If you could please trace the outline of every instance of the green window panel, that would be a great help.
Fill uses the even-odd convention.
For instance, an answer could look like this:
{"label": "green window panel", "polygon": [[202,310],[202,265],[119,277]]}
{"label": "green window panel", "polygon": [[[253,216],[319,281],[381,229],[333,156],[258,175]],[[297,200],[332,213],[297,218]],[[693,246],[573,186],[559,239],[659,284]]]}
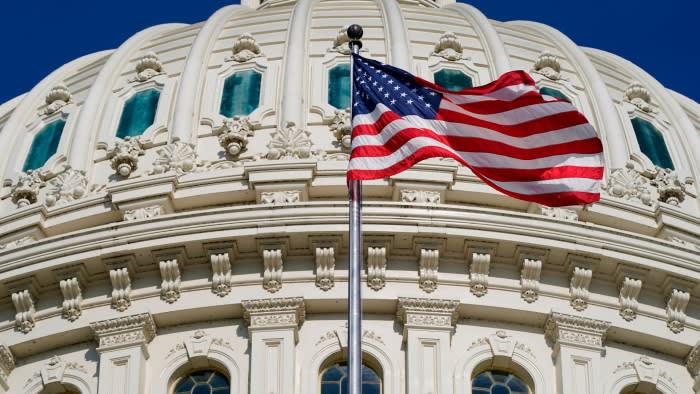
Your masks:
{"label": "green window panel", "polygon": [[[348,394],[348,370],[347,363],[341,362],[327,368],[321,375],[321,394]],[[382,394],[382,385],[381,380],[377,373],[371,368],[363,364],[361,373],[362,375],[362,394]]]}
{"label": "green window panel", "polygon": [[145,130],[153,124],[155,117],[159,101],[160,91],[156,89],[148,89],[135,94],[125,102],[120,119],[116,135],[120,138],[131,137],[142,135]]}
{"label": "green window panel", "polygon": [[175,385],[174,394],[229,394],[231,391],[229,380],[219,372],[211,370],[205,370],[201,371],[196,371],[191,373],[178,381],[179,382]]}
{"label": "green window panel", "polygon": [[253,70],[248,70],[237,72],[225,79],[220,108],[220,114],[226,117],[231,118],[235,116],[246,116],[253,112],[259,105],[261,88],[262,74]]}
{"label": "green window panel", "polygon": [[636,138],[642,152],[657,166],[662,168],[675,169],[663,137],[661,133],[649,122],[639,118],[631,119]]}
{"label": "green window panel", "polygon": [[52,156],[56,153],[66,121],[60,119],[52,122],[45,126],[34,138],[22,170],[25,172],[37,169],[43,166],[48,160]]}
{"label": "green window panel", "polygon": [[341,64],[336,66],[335,66],[328,71],[329,80],[328,89],[328,103],[334,107],[340,109],[345,109],[350,107],[350,64]]}
{"label": "green window panel", "polygon": [[434,80],[436,84],[450,91],[460,91],[464,89],[473,87],[472,79],[467,75],[460,71],[451,69],[443,69],[434,73]]}
{"label": "green window panel", "polygon": [[546,95],[561,99],[570,102],[572,102],[565,94],[556,89],[551,88],[547,87],[542,87],[538,92],[542,95]]}
{"label": "green window panel", "polygon": [[513,374],[505,371],[492,370],[483,372],[476,376],[472,380],[472,394],[530,394],[531,392],[527,385],[519,378]]}

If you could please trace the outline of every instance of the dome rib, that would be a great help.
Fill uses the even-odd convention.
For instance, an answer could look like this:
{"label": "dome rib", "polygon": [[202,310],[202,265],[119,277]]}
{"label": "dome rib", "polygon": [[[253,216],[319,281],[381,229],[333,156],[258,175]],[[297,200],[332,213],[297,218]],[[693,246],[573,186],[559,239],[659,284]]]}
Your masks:
{"label": "dome rib", "polygon": [[[525,21],[513,21],[505,23],[539,32],[556,43],[577,70],[584,82],[590,89],[590,100],[594,115],[600,128],[604,128],[605,132],[597,130],[606,147],[606,168],[608,172],[613,168],[623,168],[629,157],[626,148],[626,142],[624,138],[624,130],[619,117],[615,111],[613,102],[603,81],[591,61],[577,45],[568,37],[554,28],[537,22]],[[609,152],[614,146],[624,151]]]}
{"label": "dome rib", "polygon": [[12,155],[7,157],[5,160],[0,160],[0,174],[3,174],[3,180],[8,181],[16,177],[19,173],[20,165],[16,166],[17,170],[10,165],[15,162],[22,161],[20,157],[25,152],[19,152],[18,148],[22,138],[26,138],[26,133],[23,133],[25,124],[30,116],[36,116],[36,111],[45,98],[46,93],[56,84],[66,79],[71,75],[85,66],[102,58],[109,55],[114,50],[106,50],[85,55],[79,58],[65,64],[51,73],[43,79],[28,92],[23,97],[17,104],[14,111],[3,128],[3,130],[13,130],[13,133],[0,133],[0,146],[12,146]]}
{"label": "dome rib", "polygon": [[388,62],[394,66],[413,72],[411,58],[412,60],[411,49],[409,44],[408,35],[402,9],[396,1],[390,0],[377,0],[378,5],[380,6],[383,13],[383,17],[386,22],[386,29],[390,34],[386,35],[388,43],[389,55]]}
{"label": "dome rib", "polygon": [[92,166],[86,165],[93,161],[93,148],[99,135],[95,130],[100,130],[100,126],[104,112],[100,110],[105,107],[112,90],[116,82],[120,77],[133,52],[138,50],[147,40],[160,33],[187,26],[186,24],[162,24],[145,29],[133,35],[118,48],[113,53],[100,71],[80,111],[73,135],[71,143],[68,157],[68,161],[72,168],[79,170],[84,170],[89,174],[92,170]]}
{"label": "dome rib", "polygon": [[495,29],[489,20],[477,9],[469,4],[459,3],[454,3],[443,8],[457,11],[477,32],[483,45],[492,74],[492,79],[496,79],[502,74],[512,70],[509,58],[504,45]]}
{"label": "dome rib", "polygon": [[247,8],[237,5],[232,5],[221,8],[212,15],[201,28],[190,50],[181,76],[174,108],[171,130],[171,137],[186,142],[190,142],[199,125],[199,116],[201,109],[201,99],[205,84],[206,70],[216,39],[227,21],[238,12],[243,12]]}

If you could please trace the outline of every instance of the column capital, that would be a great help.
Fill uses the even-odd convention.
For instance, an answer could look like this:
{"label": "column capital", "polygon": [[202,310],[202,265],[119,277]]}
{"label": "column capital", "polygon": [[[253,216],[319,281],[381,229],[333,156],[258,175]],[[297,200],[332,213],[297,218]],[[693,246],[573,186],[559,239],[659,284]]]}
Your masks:
{"label": "column capital", "polygon": [[397,312],[397,320],[404,325],[404,337],[406,337],[406,331],[410,328],[439,329],[444,329],[453,330],[456,324],[458,316],[457,307],[460,305],[458,300],[420,298],[407,298],[401,297],[398,299]]}
{"label": "column capital", "polygon": [[700,341],[698,341],[695,346],[691,349],[686,358],[685,364],[692,377],[700,378]]}
{"label": "column capital", "polygon": [[9,389],[8,379],[10,374],[15,367],[15,360],[13,354],[7,346],[0,344],[0,387],[4,388],[5,390]]}
{"label": "column capital", "polygon": [[147,356],[145,345],[149,343],[156,335],[156,325],[150,312],[132,315],[90,323],[92,329],[99,346],[97,349],[98,352],[135,346],[141,346]]}
{"label": "column capital", "polygon": [[287,298],[275,298],[252,300],[243,300],[241,303],[244,309],[244,321],[250,330],[272,328],[291,328],[298,329],[299,325],[304,322],[306,310],[303,297],[289,297]]}
{"label": "column capital", "polygon": [[610,322],[578,316],[565,314],[556,312],[551,312],[545,323],[545,336],[554,343],[557,347],[563,344],[576,347],[588,348],[594,350],[602,350],[605,343],[607,332],[611,324]]}

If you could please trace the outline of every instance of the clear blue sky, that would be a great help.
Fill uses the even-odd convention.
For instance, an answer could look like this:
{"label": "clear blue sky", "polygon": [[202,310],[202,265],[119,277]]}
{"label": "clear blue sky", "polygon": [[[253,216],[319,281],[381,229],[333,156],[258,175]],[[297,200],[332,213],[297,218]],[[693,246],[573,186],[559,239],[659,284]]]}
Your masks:
{"label": "clear blue sky", "polygon": [[[175,22],[193,23],[204,20],[219,8],[237,2],[221,0],[196,1],[174,0],[141,0],[97,1],[93,0],[37,1],[5,1],[0,18],[0,36],[2,40],[2,60],[0,64],[0,104],[26,91],[57,67],[84,54],[116,47],[133,34],[149,26],[162,23]],[[497,20],[532,20],[550,25],[562,31],[579,45],[593,47],[615,53],[632,61],[648,71],[666,86],[700,102],[700,80],[694,76],[700,62],[700,33],[698,29],[699,0],[671,0],[664,2],[644,0],[529,1],[516,0],[474,0],[466,1],[478,8],[489,18]]]}

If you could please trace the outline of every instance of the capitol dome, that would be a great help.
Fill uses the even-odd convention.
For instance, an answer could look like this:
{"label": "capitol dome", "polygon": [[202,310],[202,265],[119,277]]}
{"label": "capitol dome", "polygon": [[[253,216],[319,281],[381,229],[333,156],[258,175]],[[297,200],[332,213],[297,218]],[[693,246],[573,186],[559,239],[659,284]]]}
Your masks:
{"label": "capitol dome", "polygon": [[346,374],[348,266],[348,210],[346,177],[349,141],[349,53],[346,26],[356,22],[364,27],[362,55],[395,65],[451,90],[482,85],[510,70],[528,70],[544,93],[571,101],[597,129],[605,148],[605,180],[600,202],[582,207],[551,208],[501,195],[453,160],[429,159],[391,178],[363,182],[363,370],[365,394],[435,394],[482,393],[539,394],[700,393],[700,104],[664,87],[638,66],[609,52],[578,46],[556,29],[533,21],[491,21],[474,7],[448,0],[243,0],[241,5],[224,7],[202,23],[157,25],[135,34],[118,48],[81,57],[55,70],[28,92],[0,106],[0,393],[158,394],[162,393],[341,394]]}

